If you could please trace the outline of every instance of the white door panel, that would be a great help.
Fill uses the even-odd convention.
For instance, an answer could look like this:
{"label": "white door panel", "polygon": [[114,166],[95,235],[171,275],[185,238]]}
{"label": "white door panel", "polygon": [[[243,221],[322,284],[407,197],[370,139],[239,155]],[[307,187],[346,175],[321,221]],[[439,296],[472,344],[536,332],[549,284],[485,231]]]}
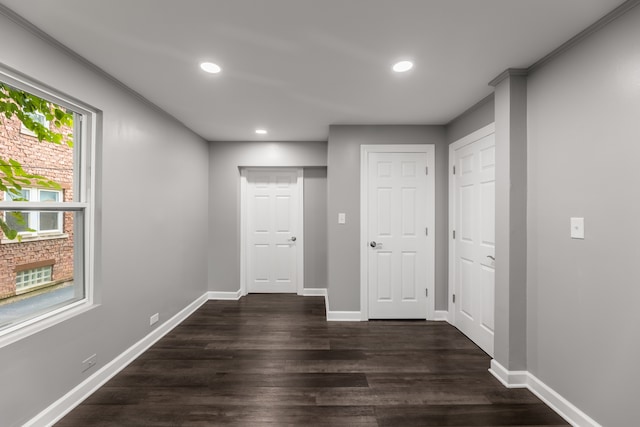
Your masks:
{"label": "white door panel", "polygon": [[431,191],[426,171],[427,165],[427,153],[404,152],[370,152],[367,159],[367,219],[367,241],[371,245],[367,248],[368,318],[426,318],[428,310],[426,290],[433,275],[433,262],[429,246],[433,237],[426,234],[430,218],[429,210],[434,208],[427,205]]}
{"label": "white door panel", "polygon": [[491,133],[454,149],[453,156],[456,173],[453,177],[453,225],[456,235],[453,244],[453,284],[456,300],[454,306],[454,324],[490,355],[493,355],[494,333],[494,286],[495,268],[494,264],[495,248],[495,137]]}
{"label": "white door panel", "polygon": [[298,234],[300,230],[300,222],[302,214],[299,210],[298,196],[298,170],[276,170],[272,169],[258,170],[246,170],[247,199],[246,203],[247,215],[247,266],[246,270],[247,280],[247,291],[257,293],[297,293],[297,261],[301,244]]}

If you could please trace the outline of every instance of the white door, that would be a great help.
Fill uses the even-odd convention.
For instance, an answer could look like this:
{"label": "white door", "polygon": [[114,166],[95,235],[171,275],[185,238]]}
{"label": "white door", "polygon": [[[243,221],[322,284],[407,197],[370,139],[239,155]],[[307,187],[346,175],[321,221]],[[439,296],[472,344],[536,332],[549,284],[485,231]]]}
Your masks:
{"label": "white door", "polygon": [[425,319],[429,316],[427,290],[432,287],[434,275],[433,256],[429,246],[433,244],[433,229],[428,230],[432,217],[428,209],[433,210],[433,189],[428,170],[428,154],[424,152],[372,152],[368,154],[367,181],[367,214],[368,314],[368,318],[386,318]]}
{"label": "white door", "polygon": [[470,138],[453,147],[454,172],[453,177],[454,218],[453,222],[454,270],[453,282],[454,286],[454,324],[458,328],[486,352],[493,357],[494,338],[495,222],[495,139],[490,127],[491,133],[478,138]]}
{"label": "white door", "polygon": [[247,291],[251,293],[297,293],[301,273],[298,262],[302,249],[302,226],[301,197],[302,177],[301,170],[283,169],[250,169],[245,171],[246,179],[246,242],[246,269]]}

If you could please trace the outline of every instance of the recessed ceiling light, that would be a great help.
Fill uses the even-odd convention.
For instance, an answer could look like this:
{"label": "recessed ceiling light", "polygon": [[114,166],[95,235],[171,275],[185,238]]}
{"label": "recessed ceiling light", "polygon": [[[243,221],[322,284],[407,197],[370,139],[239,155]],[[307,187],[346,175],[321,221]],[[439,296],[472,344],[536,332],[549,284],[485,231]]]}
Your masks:
{"label": "recessed ceiling light", "polygon": [[410,61],[402,61],[395,63],[393,66],[393,71],[398,72],[404,72],[408,71],[413,68],[413,63]]}
{"label": "recessed ceiling light", "polygon": [[206,72],[214,74],[220,73],[221,71],[221,67],[214,63],[208,62],[204,62],[200,64],[201,69]]}
{"label": "recessed ceiling light", "polygon": [[266,129],[257,129],[256,128],[255,133],[261,135],[266,135],[268,133]]}

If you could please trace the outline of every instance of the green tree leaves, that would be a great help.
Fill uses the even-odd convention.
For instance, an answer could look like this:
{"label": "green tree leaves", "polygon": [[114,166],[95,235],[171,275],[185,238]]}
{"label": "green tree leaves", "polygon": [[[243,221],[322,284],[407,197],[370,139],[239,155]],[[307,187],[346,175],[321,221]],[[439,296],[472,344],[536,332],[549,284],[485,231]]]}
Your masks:
{"label": "green tree leaves", "polygon": [[[3,118],[10,119],[17,117],[27,130],[32,132],[39,142],[47,142],[59,145],[65,144],[70,147],[74,146],[72,134],[63,132],[64,127],[68,129],[73,127],[73,112],[67,110],[46,100],[24,91],[12,87],[0,81],[0,123],[3,122]],[[22,188],[29,186],[58,190],[62,187],[56,182],[44,176],[30,173],[24,169],[21,163],[11,158],[6,159],[0,158],[0,190],[9,194],[13,201],[25,201],[22,197]],[[11,240],[20,238],[18,231],[8,224],[4,217],[0,215],[0,228],[7,238]],[[26,225],[23,217],[20,212],[11,211],[6,214],[12,216],[11,224]],[[47,126],[40,122],[39,117],[43,117],[51,125]]]}

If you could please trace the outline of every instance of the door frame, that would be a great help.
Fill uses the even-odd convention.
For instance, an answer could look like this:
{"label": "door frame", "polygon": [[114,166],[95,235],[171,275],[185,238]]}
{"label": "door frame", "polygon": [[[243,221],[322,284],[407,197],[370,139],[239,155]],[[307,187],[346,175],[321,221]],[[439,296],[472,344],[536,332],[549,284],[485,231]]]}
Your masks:
{"label": "door frame", "polygon": [[[463,147],[478,141],[483,138],[495,133],[495,123],[491,123],[454,142],[449,145],[449,170],[448,174],[449,178],[449,192],[448,196],[449,200],[449,230],[448,239],[449,243],[448,278],[448,322],[455,326],[456,324],[456,308],[453,302],[453,295],[457,293],[455,277],[455,269],[456,243],[453,237],[453,233],[455,229],[455,221],[457,209],[457,203],[455,193],[456,175],[452,172],[455,165],[455,151]],[[495,314],[495,303],[494,305],[494,316]]]}
{"label": "door frame", "polygon": [[427,275],[426,287],[428,291],[427,306],[425,316],[427,320],[433,320],[435,316],[435,238],[436,234],[435,225],[435,144],[387,144],[383,145],[361,145],[360,186],[360,296],[360,304],[361,320],[369,321],[368,298],[368,219],[367,210],[369,198],[368,197],[369,177],[368,158],[370,153],[420,153],[426,155],[428,168],[427,181],[428,192],[427,197],[427,225],[429,232],[427,247],[427,268],[433,272]]}
{"label": "door frame", "polygon": [[247,231],[248,223],[248,187],[247,176],[249,171],[296,171],[297,175],[298,219],[296,237],[296,271],[297,295],[303,295],[304,285],[304,172],[303,168],[291,167],[240,167],[240,206],[241,215],[240,226],[240,296],[246,296],[248,292],[247,280],[248,276],[246,269],[248,265],[247,259],[248,255],[248,235]]}

